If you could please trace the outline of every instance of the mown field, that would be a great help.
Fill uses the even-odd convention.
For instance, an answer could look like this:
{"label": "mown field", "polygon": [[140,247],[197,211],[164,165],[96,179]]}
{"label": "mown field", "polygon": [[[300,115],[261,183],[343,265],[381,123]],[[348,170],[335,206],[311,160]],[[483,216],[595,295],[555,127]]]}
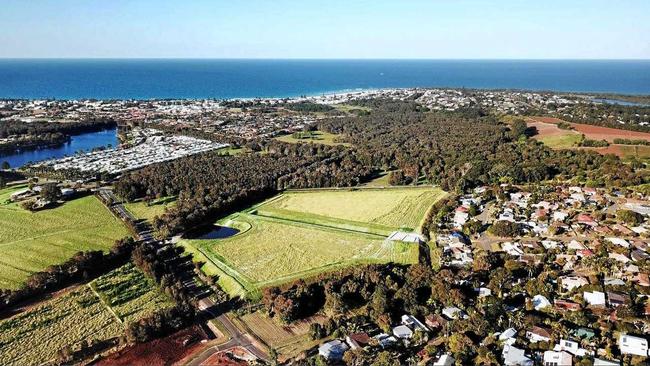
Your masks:
{"label": "mown field", "polygon": [[258,297],[262,288],[283,283],[294,279],[309,277],[322,272],[361,263],[415,263],[418,259],[419,245],[389,241],[385,239],[392,231],[405,226],[418,227],[427,210],[444,195],[443,191],[430,188],[369,189],[350,191],[317,190],[306,192],[291,192],[283,194],[250,209],[222,220],[217,224],[238,229],[238,234],[226,238],[212,239],[184,239],[182,243],[195,259],[205,263],[202,269],[206,274],[219,276],[219,285],[233,296]]}
{"label": "mown field", "polygon": [[65,347],[73,348],[82,342],[95,340],[101,341],[124,335],[124,327],[131,321],[136,321],[162,307],[172,305],[171,300],[157,290],[155,286],[137,269],[129,264],[107,274],[86,285],[82,286],[56,298],[45,302],[10,318],[0,321],[0,365],[29,365],[40,364],[56,358],[57,352]]}
{"label": "mown field", "polygon": [[20,287],[27,277],[34,272],[40,271],[51,265],[64,262],[79,251],[92,250],[108,250],[115,241],[129,234],[123,224],[116,218],[93,196],[88,196],[65,203],[58,207],[32,213],[21,208],[18,204],[7,202],[11,193],[21,189],[17,187],[0,190],[0,251],[0,288],[13,289]]}
{"label": "mown field", "polygon": [[398,188],[374,189],[340,190],[294,191],[288,192],[258,208],[259,211],[283,210],[322,216],[330,218],[381,225],[392,228],[403,228],[418,229],[421,222],[426,212],[433,204],[444,196],[445,192],[437,188],[425,187],[400,187]]}
{"label": "mown field", "polygon": [[125,203],[124,205],[127,210],[137,218],[152,221],[154,217],[162,215],[165,211],[167,207],[173,207],[176,203],[175,197],[168,197],[155,200],[149,203],[142,201]]}
{"label": "mown field", "polygon": [[316,143],[325,145],[336,146],[334,145],[350,146],[350,144],[341,142],[336,142],[335,139],[340,136],[322,131],[312,131],[314,132],[305,133],[303,138],[295,138],[292,134],[276,137],[277,140],[289,143]]}

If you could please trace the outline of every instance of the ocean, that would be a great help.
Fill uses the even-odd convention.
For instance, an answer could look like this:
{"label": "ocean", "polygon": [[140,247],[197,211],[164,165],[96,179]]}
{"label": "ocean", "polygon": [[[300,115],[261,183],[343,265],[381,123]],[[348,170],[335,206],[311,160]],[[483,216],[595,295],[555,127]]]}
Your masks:
{"label": "ocean", "polygon": [[650,60],[631,61],[523,60],[302,60],[144,59],[0,59],[0,98],[109,99],[144,99],[167,98],[191,99],[218,98],[290,97],[366,89],[401,87],[508,88],[517,89],[635,94],[650,94]]}

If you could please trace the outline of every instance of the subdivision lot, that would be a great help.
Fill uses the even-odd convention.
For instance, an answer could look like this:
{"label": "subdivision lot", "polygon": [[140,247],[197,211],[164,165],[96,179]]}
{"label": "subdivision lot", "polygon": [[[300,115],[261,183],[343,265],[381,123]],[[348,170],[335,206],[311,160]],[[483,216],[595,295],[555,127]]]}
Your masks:
{"label": "subdivision lot", "polygon": [[[544,143],[551,148],[559,149],[576,148],[595,151],[601,154],[613,154],[625,159],[633,158],[645,159],[650,158],[650,146],[640,145],[631,145],[613,144],[615,139],[645,140],[650,142],[650,133],[639,132],[584,124],[570,123],[574,130],[564,130],[557,127],[557,123],[565,122],[557,118],[549,117],[531,117],[527,119],[527,126],[536,128],[538,133],[534,138]],[[605,140],[609,142],[611,146],[598,148],[591,148],[579,147],[579,144],[583,138],[594,140]]]}
{"label": "subdivision lot", "polygon": [[368,189],[358,190],[316,190],[284,193],[246,211],[238,213],[220,221],[218,225],[238,229],[235,235],[213,239],[184,239],[182,243],[195,259],[205,263],[201,269],[208,275],[216,275],[222,288],[234,296],[259,297],[261,288],[284,283],[294,279],[313,276],[319,273],[360,263],[415,263],[418,259],[419,248],[418,244],[390,241],[386,238],[391,232],[407,225],[417,227],[429,208],[439,199],[445,196],[443,191],[429,187],[423,188]]}
{"label": "subdivision lot", "polygon": [[[584,134],[586,138],[596,140],[605,140],[611,143],[616,139],[640,139],[650,141],[650,133],[612,128],[585,124],[573,123],[569,123],[577,133]],[[531,117],[526,121],[529,125],[536,122],[547,124],[555,124],[563,122],[561,119],[549,117]]]}
{"label": "subdivision lot", "polygon": [[63,295],[45,302],[13,317],[0,321],[0,365],[26,365],[41,364],[55,358],[57,353],[65,347],[72,347],[86,341],[102,341],[121,336],[130,321],[136,321],[162,307],[172,305],[171,300],[157,290],[156,286],[151,282],[138,270],[129,264],[107,274],[86,285]]}
{"label": "subdivision lot", "polygon": [[322,340],[312,340],[309,334],[310,325],[316,323],[324,324],[327,318],[321,315],[317,315],[291,323],[290,325],[280,325],[276,319],[270,318],[261,312],[256,312],[247,314],[241,317],[241,321],[250,332],[263,341],[267,346],[276,350],[284,359],[297,356],[302,350],[310,348],[322,342]]}
{"label": "subdivision lot", "polygon": [[108,250],[116,240],[129,234],[123,224],[116,218],[93,196],[88,196],[69,201],[55,208],[34,212],[24,210],[17,204],[7,202],[8,196],[19,188],[0,190],[0,252],[0,288],[12,289],[19,288],[30,274],[41,271],[54,264],[62,263],[79,251],[96,250]]}
{"label": "subdivision lot", "polygon": [[558,128],[556,123],[551,123],[543,122],[532,118],[527,121],[527,126],[536,128],[537,134],[532,137],[542,142],[551,148],[562,149],[577,147],[582,139],[583,138],[581,134],[575,131],[562,129]]}

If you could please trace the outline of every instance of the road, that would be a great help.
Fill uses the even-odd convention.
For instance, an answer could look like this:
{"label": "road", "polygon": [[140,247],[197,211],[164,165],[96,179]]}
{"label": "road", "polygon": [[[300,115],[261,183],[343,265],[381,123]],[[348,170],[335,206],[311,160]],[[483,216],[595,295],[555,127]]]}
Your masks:
{"label": "road", "polygon": [[234,347],[240,347],[245,349],[260,360],[267,361],[268,357],[264,351],[255,344],[251,335],[243,331],[233,323],[227,315],[223,313],[218,314],[213,310],[216,304],[211,298],[207,297],[199,300],[199,307],[204,313],[208,313],[221,324],[222,329],[225,329],[230,337],[227,341],[210,347],[204,350],[187,364],[189,366],[199,366],[213,355],[219,352],[225,351]]}
{"label": "road", "polygon": [[[230,335],[230,339],[224,343],[213,346],[203,351],[194,359],[188,365],[199,365],[215,353],[227,350],[231,348],[239,346],[247,350],[256,357],[262,360],[267,360],[267,356],[264,351],[254,344],[252,336],[244,332],[240,329],[224,314],[216,310],[217,304],[208,296],[212,293],[208,290],[200,288],[196,283],[203,283],[192,271],[193,265],[190,263],[179,263],[178,267],[187,267],[186,276],[182,282],[188,292],[198,299],[198,307],[199,313],[203,314],[207,321],[215,318]],[[121,200],[117,198],[111,189],[107,188],[100,188],[98,193],[111,211],[122,220],[134,223],[139,240],[144,243],[157,245],[162,248],[165,244],[155,239],[152,234],[152,229],[149,223],[142,221],[135,217],[126,209]]]}

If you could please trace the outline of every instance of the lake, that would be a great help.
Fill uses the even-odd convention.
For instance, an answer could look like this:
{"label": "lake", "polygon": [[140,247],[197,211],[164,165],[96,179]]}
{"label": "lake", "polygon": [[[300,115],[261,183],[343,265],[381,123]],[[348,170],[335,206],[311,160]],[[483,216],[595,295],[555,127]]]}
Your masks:
{"label": "lake", "polygon": [[36,150],[24,151],[14,154],[6,156],[0,156],[0,162],[7,161],[12,168],[18,168],[23,166],[30,162],[34,162],[74,155],[77,151],[89,151],[96,148],[111,146],[116,147],[119,143],[117,136],[117,128],[113,128],[97,132],[87,133],[71,136],[71,140],[61,146],[53,148],[45,148]]}

